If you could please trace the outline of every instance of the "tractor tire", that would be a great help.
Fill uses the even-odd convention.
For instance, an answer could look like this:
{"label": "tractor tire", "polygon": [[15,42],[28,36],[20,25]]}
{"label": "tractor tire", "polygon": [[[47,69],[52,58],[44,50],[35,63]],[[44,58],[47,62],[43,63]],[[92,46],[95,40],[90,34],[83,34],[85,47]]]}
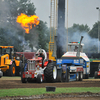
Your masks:
{"label": "tractor tire", "polygon": [[17,76],[21,76],[21,73],[22,63],[21,60],[19,66],[16,66],[16,71],[15,75]]}
{"label": "tractor tire", "polygon": [[3,76],[7,76],[7,72],[3,72]]}
{"label": "tractor tire", "polygon": [[66,73],[62,73],[62,82],[66,82]]}
{"label": "tractor tire", "polygon": [[44,76],[46,80],[46,82],[56,82],[57,78],[57,68],[55,63],[53,62],[52,62],[48,64],[44,72]]}
{"label": "tractor tire", "polygon": [[22,83],[26,83],[27,81],[27,79],[25,78],[23,78],[23,74],[21,74],[21,81]]}
{"label": "tractor tire", "polygon": [[68,70],[67,68],[67,78],[66,82],[69,82],[70,78],[69,68]]}
{"label": "tractor tire", "polygon": [[76,73],[76,81],[79,81],[79,73]]}
{"label": "tractor tire", "polygon": [[34,81],[32,79],[28,78],[27,81],[28,83],[32,83]]}
{"label": "tractor tire", "polygon": [[37,82],[40,83],[44,82],[43,81],[42,75],[40,74],[38,74],[37,78]]}
{"label": "tractor tire", "polygon": [[95,70],[94,77],[95,79],[99,77],[97,76],[98,72],[96,71]]}
{"label": "tractor tire", "polygon": [[67,69],[67,73],[62,73],[62,82],[69,82],[70,76],[69,69]]}
{"label": "tractor tire", "polygon": [[83,77],[83,73],[81,71],[79,74],[79,81],[82,81]]}
{"label": "tractor tire", "polygon": [[84,75],[83,76],[84,79],[89,79],[89,74],[86,74]]}
{"label": "tractor tire", "polygon": [[15,76],[16,70],[16,68],[15,63],[12,63],[12,65],[10,65],[8,70],[7,73],[8,76]]}

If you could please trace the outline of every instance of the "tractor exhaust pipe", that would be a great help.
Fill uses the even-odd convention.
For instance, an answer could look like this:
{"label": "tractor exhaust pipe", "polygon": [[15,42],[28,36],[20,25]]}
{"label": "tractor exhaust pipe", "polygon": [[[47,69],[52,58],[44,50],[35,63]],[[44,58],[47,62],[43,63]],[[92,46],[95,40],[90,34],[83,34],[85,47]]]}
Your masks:
{"label": "tractor exhaust pipe", "polygon": [[76,56],[76,57],[80,57],[81,45],[81,41],[82,43],[83,36],[81,36],[81,37],[78,49]]}

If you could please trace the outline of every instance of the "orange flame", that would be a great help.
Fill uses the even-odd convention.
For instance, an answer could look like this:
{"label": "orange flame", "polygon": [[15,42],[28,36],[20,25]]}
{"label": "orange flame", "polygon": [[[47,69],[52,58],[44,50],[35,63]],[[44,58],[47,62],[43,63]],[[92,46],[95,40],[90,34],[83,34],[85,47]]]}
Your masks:
{"label": "orange flame", "polygon": [[17,18],[16,22],[20,23],[22,27],[25,31],[25,33],[29,33],[29,30],[32,29],[32,24],[34,24],[34,27],[39,24],[40,20],[39,22],[39,17],[35,15],[28,16],[22,13],[20,14],[22,15],[17,16]]}

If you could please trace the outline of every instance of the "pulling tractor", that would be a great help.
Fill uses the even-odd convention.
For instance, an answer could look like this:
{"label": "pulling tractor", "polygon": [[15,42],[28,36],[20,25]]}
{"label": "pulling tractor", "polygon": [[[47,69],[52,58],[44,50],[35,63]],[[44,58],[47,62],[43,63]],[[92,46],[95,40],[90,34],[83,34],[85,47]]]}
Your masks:
{"label": "pulling tractor", "polygon": [[52,60],[48,60],[46,59],[47,57],[45,50],[41,49],[39,49],[36,54],[36,56],[32,59],[27,59],[27,62],[24,62],[24,65],[21,72],[21,79],[22,83],[31,82],[31,81],[35,81],[39,83],[42,83],[44,80],[44,72],[46,68],[51,61]]}
{"label": "pulling tractor", "polygon": [[[52,82],[56,81],[65,82],[77,80],[78,81],[82,81],[83,77],[85,77],[89,76],[90,70],[90,62],[88,58],[84,52],[83,54],[82,46],[83,48],[83,44],[81,44],[81,42],[83,38],[83,35],[81,38],[80,42],[78,42],[68,43],[68,45],[70,48],[70,50],[68,51],[63,55],[62,56],[60,59],[54,59],[57,58],[56,55],[56,44],[57,36],[55,36],[54,43],[54,44],[49,42],[49,46],[52,47],[55,47],[52,49],[51,47],[51,51],[48,52],[50,52],[49,55],[50,53],[49,57],[52,59],[53,59],[54,62],[49,63],[45,70],[45,75],[44,75],[46,79],[47,82]],[[54,79],[52,77],[53,75],[51,71],[50,73],[50,69],[54,69],[55,70]],[[55,46],[52,46],[53,45]],[[72,50],[73,49],[75,50]]]}
{"label": "pulling tractor", "polygon": [[[49,82],[57,82],[55,81],[63,82],[67,82],[76,80],[78,81],[82,81],[84,73],[84,67],[88,67],[89,69],[89,60],[85,54],[86,53],[80,53],[80,50],[82,50],[81,46],[82,47],[81,43],[83,36],[80,41],[80,43],[78,43],[78,48],[77,52],[71,51],[66,52],[60,59],[56,59],[55,60],[55,61],[51,59],[52,60],[47,60],[43,61],[43,56],[39,56],[38,58],[38,56],[33,59],[28,59],[27,62],[24,67],[22,71],[21,78],[22,83],[26,83],[27,81],[29,82],[31,80],[36,80],[40,83],[44,81]],[[53,59],[56,58],[56,53],[51,53],[52,55],[50,56],[50,54],[49,54],[50,58],[51,56]],[[56,47],[56,43],[55,41],[55,46],[53,47]],[[76,46],[75,43],[74,46]],[[88,69],[87,69],[88,71],[90,70]]]}
{"label": "pulling tractor", "polygon": [[[69,50],[69,51],[62,56],[63,59],[67,59],[65,58],[69,59],[73,59],[74,65],[75,66],[77,66],[78,65],[79,68],[79,65],[78,64],[80,61],[80,63],[83,68],[83,77],[84,79],[88,79],[89,78],[90,70],[90,61],[86,54],[83,52],[83,48],[84,44],[81,44],[80,47],[80,53],[79,58],[77,55],[79,51],[78,50],[79,42],[70,42],[69,44],[68,42]],[[74,50],[73,48],[74,46]]]}
{"label": "pulling tractor", "polygon": [[0,46],[0,68],[4,75],[11,76],[19,75],[20,70],[21,68],[20,69],[21,65],[21,61],[19,56],[16,56],[15,52],[14,54],[14,47],[12,46]]}

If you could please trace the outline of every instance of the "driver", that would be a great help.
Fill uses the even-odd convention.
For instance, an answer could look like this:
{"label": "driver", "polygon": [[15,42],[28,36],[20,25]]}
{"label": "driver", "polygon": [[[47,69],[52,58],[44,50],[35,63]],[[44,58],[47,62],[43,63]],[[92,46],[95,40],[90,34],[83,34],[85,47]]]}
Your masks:
{"label": "driver", "polygon": [[40,49],[35,53],[38,54],[38,57],[43,57],[41,58],[45,61],[47,59],[47,55],[45,50],[44,49]]}
{"label": "driver", "polygon": [[76,45],[74,51],[77,52],[78,48]]}
{"label": "driver", "polygon": [[47,59],[47,55],[45,50],[44,49],[40,49],[35,53],[38,54],[38,57],[42,57],[42,67],[45,67],[43,65],[46,59]]}

